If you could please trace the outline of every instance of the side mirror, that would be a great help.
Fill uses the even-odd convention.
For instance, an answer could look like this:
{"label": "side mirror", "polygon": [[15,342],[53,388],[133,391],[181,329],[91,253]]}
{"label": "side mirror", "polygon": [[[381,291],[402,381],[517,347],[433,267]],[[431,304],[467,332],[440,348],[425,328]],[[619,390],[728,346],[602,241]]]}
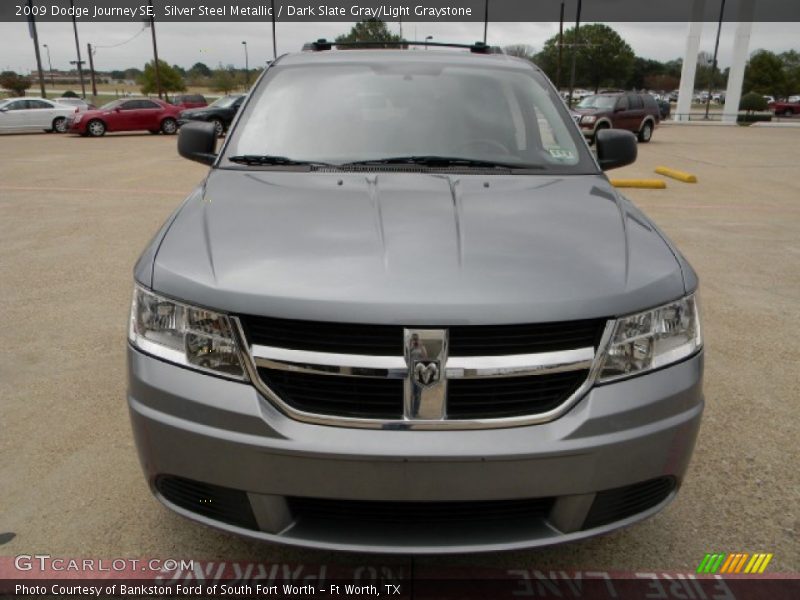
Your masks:
{"label": "side mirror", "polygon": [[217,138],[213,123],[199,122],[192,122],[184,125],[179,129],[178,144],[178,153],[183,157],[203,164],[210,165],[217,159],[216,146]]}
{"label": "side mirror", "polygon": [[596,134],[596,149],[598,161],[600,166],[604,171],[624,166],[632,163],[636,161],[638,152],[637,141],[635,135],[629,131],[617,129],[601,129]]}

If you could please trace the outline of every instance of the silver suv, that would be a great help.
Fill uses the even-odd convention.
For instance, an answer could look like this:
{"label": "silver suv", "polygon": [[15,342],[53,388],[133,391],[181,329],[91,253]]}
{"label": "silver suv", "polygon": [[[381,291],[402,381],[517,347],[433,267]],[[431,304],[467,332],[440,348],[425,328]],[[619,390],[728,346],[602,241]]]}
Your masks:
{"label": "silver suv", "polygon": [[684,478],[703,412],[703,355],[695,272],[659,228],[611,186],[603,171],[636,160],[636,140],[629,131],[599,131],[594,156],[550,81],[532,64],[474,46],[470,51],[336,50],[317,43],[307,52],[283,56],[263,72],[219,151],[212,125],[191,122],[180,130],[179,153],[212,166],[208,175],[159,231],[136,264],[128,350],[130,416],[147,482],[162,504],[193,520],[252,538],[327,549],[411,553],[467,552],[540,546],[597,535],[651,516],[672,501]]}

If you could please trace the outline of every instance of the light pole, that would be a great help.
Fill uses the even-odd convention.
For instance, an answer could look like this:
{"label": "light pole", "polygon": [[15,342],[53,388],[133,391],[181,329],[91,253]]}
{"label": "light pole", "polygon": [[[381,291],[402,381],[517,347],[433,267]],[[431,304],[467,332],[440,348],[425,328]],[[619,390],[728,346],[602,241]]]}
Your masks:
{"label": "light pole", "polygon": [[705,119],[708,120],[709,116],[710,102],[716,77],[717,61],[720,37],[724,14],[725,4],[725,0],[721,0],[721,2],[715,46],[712,64],[711,67],[711,72],[708,96],[706,100],[705,113]]}
{"label": "light pole", "polygon": [[246,74],[246,88],[249,88],[249,64],[248,49],[247,42],[242,40],[241,44],[244,46],[245,56],[246,68],[245,66]]}
{"label": "light pole", "polygon": [[52,65],[50,53],[48,44],[43,44],[43,46],[46,50],[47,52],[49,71],[51,78],[51,85],[54,89],[55,87]]}
{"label": "light pole", "polygon": [[72,9],[72,14],[71,18],[73,23],[73,27],[77,57],[77,61],[70,61],[70,64],[75,64],[77,67],[82,93],[82,98],[85,99],[86,97],[85,83],[84,83],[82,66],[84,62],[81,58],[80,46],[79,42],[78,33],[73,0],[70,0],[70,5]]}
{"label": "light pole", "polygon": [[433,36],[429,35],[430,36],[426,36],[425,41],[425,48],[427,51],[428,46],[428,42],[429,40],[433,40]]}

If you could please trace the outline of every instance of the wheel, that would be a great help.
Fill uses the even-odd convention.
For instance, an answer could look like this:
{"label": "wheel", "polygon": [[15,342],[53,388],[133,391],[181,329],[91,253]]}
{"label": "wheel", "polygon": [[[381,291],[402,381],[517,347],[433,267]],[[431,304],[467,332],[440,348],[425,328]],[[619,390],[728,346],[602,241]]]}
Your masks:
{"label": "wheel", "polygon": [[154,129],[156,130],[148,130],[150,134],[156,135],[160,133],[160,130],[158,129]]}
{"label": "wheel", "polygon": [[95,137],[100,137],[104,135],[106,131],[106,125],[101,121],[96,119],[91,121],[87,124],[87,132],[90,136]]}
{"label": "wheel", "polygon": [[66,133],[67,129],[67,120],[63,117],[58,117],[53,122],[53,130],[57,133]]}
{"label": "wheel", "polygon": [[587,140],[590,146],[594,144],[596,140],[596,136],[598,132],[605,129],[609,129],[609,125],[605,122],[600,122],[602,123],[598,124],[595,130],[595,134]]}
{"label": "wheel", "polygon": [[643,125],[641,129],[638,134],[638,138],[639,142],[644,143],[648,143],[651,139],[653,130],[653,126],[651,121],[646,121]]}
{"label": "wheel", "polygon": [[217,119],[214,119],[211,121],[214,127],[215,133],[218,137],[222,137],[225,132],[225,127],[221,120]]}
{"label": "wheel", "polygon": [[167,118],[162,121],[161,126],[161,131],[166,135],[174,135],[178,129],[178,125],[176,120],[172,118]]}
{"label": "wheel", "polygon": [[784,116],[789,117],[793,116],[794,113],[793,113],[792,109],[787,108],[784,112]]}

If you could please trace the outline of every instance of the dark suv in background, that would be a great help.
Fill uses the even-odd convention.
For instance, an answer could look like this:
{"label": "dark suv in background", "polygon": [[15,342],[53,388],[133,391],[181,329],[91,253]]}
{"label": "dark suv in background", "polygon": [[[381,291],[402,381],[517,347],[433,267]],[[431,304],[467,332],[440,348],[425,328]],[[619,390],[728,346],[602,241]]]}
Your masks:
{"label": "dark suv in background", "polygon": [[660,111],[657,102],[653,96],[643,93],[615,92],[594,95],[586,97],[575,107],[575,118],[585,136],[593,143],[597,131],[611,128],[628,130],[638,135],[638,141],[646,143],[650,141],[654,130],[660,120]]}
{"label": "dark suv in background", "polygon": [[206,98],[200,94],[183,94],[174,96],[172,104],[180,108],[187,109],[203,107],[208,105]]}
{"label": "dark suv in background", "polygon": [[217,136],[220,137],[227,131],[243,102],[246,96],[243,94],[236,94],[223,96],[208,106],[183,111],[180,116],[179,124],[182,125],[190,121],[205,121],[213,124]]}

